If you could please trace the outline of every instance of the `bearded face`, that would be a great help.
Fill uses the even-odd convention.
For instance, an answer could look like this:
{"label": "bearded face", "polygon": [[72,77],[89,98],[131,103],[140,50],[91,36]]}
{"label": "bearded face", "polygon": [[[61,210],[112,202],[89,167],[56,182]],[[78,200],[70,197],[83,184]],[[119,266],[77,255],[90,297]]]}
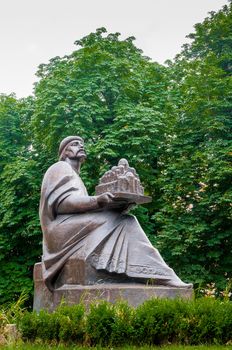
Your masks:
{"label": "bearded face", "polygon": [[77,159],[82,162],[86,159],[86,154],[84,148],[84,141],[81,139],[77,139],[72,141],[66,146],[64,153],[65,157],[65,158],[74,159],[72,160]]}

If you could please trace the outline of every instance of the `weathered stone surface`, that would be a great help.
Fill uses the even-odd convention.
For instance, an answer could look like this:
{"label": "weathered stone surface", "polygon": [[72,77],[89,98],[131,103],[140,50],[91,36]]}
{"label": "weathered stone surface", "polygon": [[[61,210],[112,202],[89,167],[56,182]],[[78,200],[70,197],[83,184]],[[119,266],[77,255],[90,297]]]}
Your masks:
{"label": "weathered stone surface", "polygon": [[102,300],[114,303],[120,300],[126,300],[130,306],[136,307],[148,299],[156,297],[163,298],[172,298],[179,297],[187,299],[193,297],[193,290],[190,288],[180,288],[148,285],[140,283],[109,283],[90,285],[78,285],[66,284],[56,289],[52,292],[49,291],[43,282],[41,270],[41,264],[36,264],[34,271],[35,288],[34,305],[34,310],[38,311],[41,309],[45,309],[52,311],[59,305],[61,301],[65,300],[68,305],[76,304],[82,302],[87,306],[92,302]]}
{"label": "weathered stone surface", "polygon": [[[96,194],[98,195],[109,192],[115,194],[115,193],[132,194],[132,193],[137,195],[137,197],[144,195],[144,189],[140,182],[139,177],[134,168],[130,167],[126,159],[121,159],[118,164],[118,166],[113,166],[111,170],[107,171],[102,177],[99,182],[99,185],[96,186]],[[145,203],[144,201],[139,203]],[[151,202],[151,198],[149,196],[150,200]]]}
{"label": "weathered stone surface", "polygon": [[114,167],[102,177],[98,186],[96,196],[89,196],[85,187],[79,175],[82,164],[86,157],[83,138],[77,136],[69,136],[61,142],[59,150],[59,160],[48,169],[44,177],[41,190],[40,211],[40,220],[43,233],[43,255],[41,265],[36,264],[34,273],[35,287],[35,300],[34,307],[37,311],[40,307],[53,308],[58,304],[62,296],[77,302],[87,292],[93,298],[98,297],[99,291],[107,299],[113,301],[122,296],[126,298],[133,305],[137,305],[135,294],[140,291],[142,295],[138,299],[144,300],[154,294],[169,293],[165,287],[161,293],[159,288],[145,286],[150,282],[176,289],[180,287],[180,293],[186,288],[190,289],[187,295],[191,295],[192,284],[185,284],[165,262],[156,248],[154,248],[135,217],[127,213],[131,205],[144,203],[150,201],[150,197],[144,196],[144,191],[135,169],[130,167],[125,158],[119,161],[118,166]]}
{"label": "weathered stone surface", "polygon": [[114,200],[115,202],[125,200],[130,204],[141,204],[148,203],[152,201],[152,198],[149,196],[140,195],[133,193],[119,192],[115,192],[113,193],[114,197]]}

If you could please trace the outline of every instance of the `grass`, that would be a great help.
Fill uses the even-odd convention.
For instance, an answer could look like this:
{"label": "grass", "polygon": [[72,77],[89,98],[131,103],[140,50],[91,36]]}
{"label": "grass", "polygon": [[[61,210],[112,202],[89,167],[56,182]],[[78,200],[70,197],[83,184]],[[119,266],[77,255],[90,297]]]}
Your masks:
{"label": "grass", "polygon": [[95,350],[106,349],[111,350],[115,349],[116,350],[153,350],[151,349],[158,350],[213,350],[232,350],[232,345],[221,345],[205,346],[207,345],[193,346],[170,345],[161,347],[152,347],[146,346],[140,347],[128,346],[116,348],[107,348],[95,347],[91,348],[87,347],[83,347],[72,345],[64,345],[60,344],[54,345],[44,344],[22,343],[17,343],[19,344],[14,344],[2,346],[0,344],[0,350],[57,350],[55,349],[62,350],[86,350],[90,349]]}

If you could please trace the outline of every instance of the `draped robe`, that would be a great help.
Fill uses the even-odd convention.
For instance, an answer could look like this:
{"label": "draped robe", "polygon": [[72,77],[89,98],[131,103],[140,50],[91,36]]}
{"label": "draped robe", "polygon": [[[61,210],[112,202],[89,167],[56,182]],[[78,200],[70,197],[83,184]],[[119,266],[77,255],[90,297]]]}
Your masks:
{"label": "draped robe", "polygon": [[70,257],[74,254],[80,259],[90,261],[92,267],[98,270],[102,270],[111,273],[121,274],[128,277],[144,280],[153,279],[160,284],[165,284],[170,281],[176,283],[184,284],[176,275],[172,269],[165,263],[158,250],[153,247],[135,217],[131,215],[122,213],[116,210],[90,210],[86,212],[79,212],[67,214],[58,214],[59,205],[71,195],[75,194],[77,200],[89,195],[80,177],[71,166],[71,165],[64,161],[59,161],[50,167],[45,174],[42,185],[40,207],[40,218],[43,234],[43,277],[46,284],[51,291],[54,287],[54,282],[62,269]]}

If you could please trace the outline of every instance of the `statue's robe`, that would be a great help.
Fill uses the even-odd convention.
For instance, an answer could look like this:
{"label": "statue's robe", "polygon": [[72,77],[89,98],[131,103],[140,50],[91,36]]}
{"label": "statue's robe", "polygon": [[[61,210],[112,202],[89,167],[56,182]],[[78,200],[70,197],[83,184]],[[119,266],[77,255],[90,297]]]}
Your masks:
{"label": "statue's robe", "polygon": [[40,211],[40,217],[43,234],[43,278],[48,288],[52,290],[57,277],[70,257],[74,254],[78,258],[90,262],[91,266],[98,270],[103,270],[112,273],[122,274],[124,276],[144,280],[153,279],[160,284],[165,284],[169,281],[176,283],[181,282],[172,269],[168,267],[157,250],[151,244],[135,217],[131,215],[121,213],[115,210],[100,210],[84,212],[77,212],[74,214],[58,214],[59,210],[59,205],[68,198],[71,194],[76,196],[77,201],[88,195],[85,187],[80,177],[66,161],[59,161],[50,167],[46,173],[43,180],[41,192]]}

